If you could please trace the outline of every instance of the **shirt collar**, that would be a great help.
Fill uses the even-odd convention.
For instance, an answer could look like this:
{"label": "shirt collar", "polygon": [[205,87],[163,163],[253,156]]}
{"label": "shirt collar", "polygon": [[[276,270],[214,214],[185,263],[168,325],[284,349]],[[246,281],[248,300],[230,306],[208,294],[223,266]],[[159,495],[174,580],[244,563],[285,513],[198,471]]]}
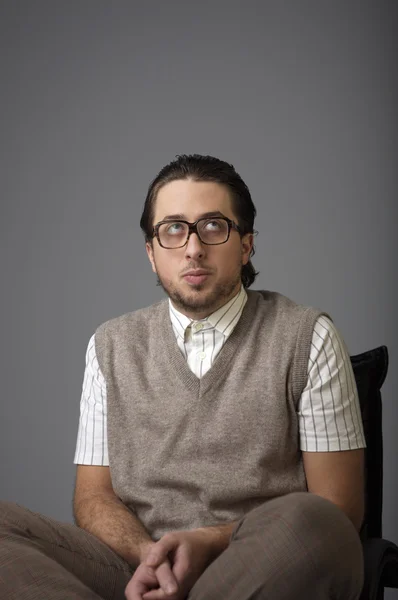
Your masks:
{"label": "shirt collar", "polygon": [[[215,328],[226,336],[230,335],[239,320],[247,300],[247,294],[245,289],[242,284],[240,290],[231,300],[201,321],[203,323],[208,323],[211,328]],[[181,339],[185,340],[185,331],[195,320],[188,317],[176,309],[169,298],[169,312],[171,321],[177,334]]]}

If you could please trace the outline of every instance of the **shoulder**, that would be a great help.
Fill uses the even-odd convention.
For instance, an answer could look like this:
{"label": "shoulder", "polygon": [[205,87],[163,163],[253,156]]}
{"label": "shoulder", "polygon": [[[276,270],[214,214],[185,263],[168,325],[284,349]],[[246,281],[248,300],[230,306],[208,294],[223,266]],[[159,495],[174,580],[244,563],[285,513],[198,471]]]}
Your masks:
{"label": "shoulder", "polygon": [[287,356],[290,363],[289,370],[291,378],[293,398],[297,402],[304,388],[307,378],[308,366],[315,326],[321,316],[329,317],[326,312],[313,306],[301,304],[278,292],[263,290],[250,292],[252,307],[254,304],[256,315],[256,327],[265,331],[264,342],[271,347],[274,355],[281,362],[283,357]]}
{"label": "shoulder", "polygon": [[294,321],[298,323],[302,321],[311,321],[313,325],[323,314],[327,319],[331,319],[329,315],[323,310],[314,306],[306,305],[297,302],[283,294],[275,291],[265,290],[247,290],[248,297],[252,299],[256,312],[267,314],[273,314],[276,320]]}
{"label": "shoulder", "polygon": [[312,342],[311,355],[314,359],[322,353],[331,356],[335,355],[336,353],[343,354],[346,358],[348,355],[348,351],[343,337],[340,331],[333,321],[329,316],[322,314],[316,321],[314,326]]}

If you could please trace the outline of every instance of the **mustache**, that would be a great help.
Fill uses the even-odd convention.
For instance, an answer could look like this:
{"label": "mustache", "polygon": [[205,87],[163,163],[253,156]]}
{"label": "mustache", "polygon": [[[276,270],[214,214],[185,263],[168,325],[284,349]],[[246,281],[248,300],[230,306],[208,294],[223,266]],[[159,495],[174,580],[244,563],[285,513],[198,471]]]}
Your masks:
{"label": "mustache", "polygon": [[182,275],[192,270],[197,270],[199,269],[204,270],[210,273],[212,272],[212,269],[211,269],[205,265],[201,265],[195,264],[197,265],[192,264],[188,264],[181,273]]}

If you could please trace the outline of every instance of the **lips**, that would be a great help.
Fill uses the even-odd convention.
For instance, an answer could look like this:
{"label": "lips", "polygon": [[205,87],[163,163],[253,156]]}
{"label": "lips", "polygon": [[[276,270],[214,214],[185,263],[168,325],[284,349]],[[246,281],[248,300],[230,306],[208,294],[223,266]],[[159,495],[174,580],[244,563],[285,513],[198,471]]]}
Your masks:
{"label": "lips", "polygon": [[191,284],[200,284],[204,282],[207,278],[209,276],[209,272],[202,269],[196,269],[198,270],[193,270],[186,272],[183,276],[185,281]]}
{"label": "lips", "polygon": [[191,276],[195,276],[208,275],[209,273],[209,272],[203,269],[195,269],[193,270],[187,271],[184,275],[184,277],[188,275]]}

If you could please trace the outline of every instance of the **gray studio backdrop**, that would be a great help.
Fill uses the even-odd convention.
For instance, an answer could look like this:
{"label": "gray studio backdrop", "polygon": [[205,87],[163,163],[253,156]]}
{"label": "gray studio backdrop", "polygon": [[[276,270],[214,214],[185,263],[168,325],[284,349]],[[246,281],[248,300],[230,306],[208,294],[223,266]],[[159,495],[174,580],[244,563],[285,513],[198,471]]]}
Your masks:
{"label": "gray studio backdrop", "polygon": [[0,496],[62,520],[72,521],[71,501],[75,470],[73,465],[86,346],[96,327],[104,320],[151,303],[164,296],[147,261],[139,221],[147,186],[160,168],[180,153],[211,153],[232,163],[248,184],[258,211],[255,267],[261,272],[253,288],[271,289],[330,312],[353,354],[384,344],[390,348],[390,369],[384,388],[384,442],[385,446],[384,535],[398,542],[397,508],[398,503],[397,434],[398,412],[397,271],[397,129],[398,81],[396,65],[397,3],[380,1],[202,2],[2,1],[0,5],[1,138],[1,347]]}

